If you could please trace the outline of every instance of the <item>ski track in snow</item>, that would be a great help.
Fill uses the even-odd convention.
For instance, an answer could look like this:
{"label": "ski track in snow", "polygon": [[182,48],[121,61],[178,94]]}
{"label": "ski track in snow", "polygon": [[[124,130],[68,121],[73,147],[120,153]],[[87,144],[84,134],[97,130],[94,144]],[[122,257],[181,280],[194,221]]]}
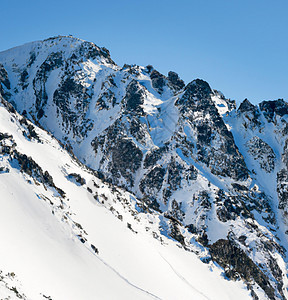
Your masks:
{"label": "ski track in snow", "polygon": [[110,269],[119,277],[129,285],[138,290],[150,296],[154,299],[162,300],[164,299],[160,298],[152,293],[149,292],[139,287],[132,283],[126,278],[122,275],[115,269],[106,262],[101,258],[97,256],[89,249],[90,252],[97,258],[106,266]]}
{"label": "ski track in snow", "polygon": [[190,284],[182,275],[177,272],[174,268],[168,261],[169,260],[166,260],[160,252],[158,252],[159,254],[162,258],[169,266],[172,270],[177,276],[178,277],[195,291],[201,295],[206,299],[210,300],[210,298],[209,298],[203,293]]}

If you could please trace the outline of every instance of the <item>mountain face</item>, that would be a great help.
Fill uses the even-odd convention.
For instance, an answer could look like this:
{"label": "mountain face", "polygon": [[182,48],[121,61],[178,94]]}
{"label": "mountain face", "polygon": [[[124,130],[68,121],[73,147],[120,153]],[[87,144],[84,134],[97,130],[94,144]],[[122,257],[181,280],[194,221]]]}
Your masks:
{"label": "mountain face", "polygon": [[[0,53],[0,80],[1,108],[4,115],[0,135],[2,154],[0,181],[8,199],[18,198],[7,193],[15,190],[14,181],[19,181],[26,204],[41,210],[39,202],[44,202],[54,219],[43,216],[59,240],[65,238],[61,250],[77,247],[77,251],[91,250],[83,260],[92,266],[88,271],[106,284],[98,291],[88,279],[89,292],[77,298],[94,299],[91,295],[95,292],[101,300],[116,297],[104,288],[110,283],[101,278],[100,269],[117,286],[116,295],[123,293],[125,299],[155,298],[166,299],[232,299],[246,299],[288,299],[287,261],[288,165],[288,105],[284,100],[264,101],[257,106],[245,99],[237,109],[235,102],[225,98],[221,92],[212,89],[206,81],[196,79],[186,85],[172,70],[166,77],[150,66],[125,65],[121,68],[111,58],[108,49],[69,36],[53,38],[20,46]],[[111,251],[119,248],[94,226],[104,226],[103,230],[121,245],[121,263]],[[55,292],[55,299],[73,299],[73,288],[70,296]],[[197,273],[205,282],[201,285],[193,273],[194,266]],[[73,214],[81,216],[84,226],[72,218]],[[70,272],[66,271],[59,278],[65,277],[68,286]],[[26,274],[18,265],[19,277],[25,278]],[[1,282],[5,283],[12,279],[9,272]],[[104,248],[103,252],[94,245],[94,240]],[[66,236],[70,229],[73,243]],[[149,266],[154,275],[149,279]],[[166,280],[167,263],[170,268]],[[137,268],[143,276],[134,273]],[[83,266],[77,274],[85,272]],[[66,262],[74,257],[67,255]],[[249,291],[245,290],[241,285],[245,284]],[[43,282],[39,286],[47,289]],[[75,239],[80,241],[75,247]],[[220,291],[218,284],[225,289]],[[212,275],[207,271],[213,269]],[[81,290],[74,289],[76,294]]]}

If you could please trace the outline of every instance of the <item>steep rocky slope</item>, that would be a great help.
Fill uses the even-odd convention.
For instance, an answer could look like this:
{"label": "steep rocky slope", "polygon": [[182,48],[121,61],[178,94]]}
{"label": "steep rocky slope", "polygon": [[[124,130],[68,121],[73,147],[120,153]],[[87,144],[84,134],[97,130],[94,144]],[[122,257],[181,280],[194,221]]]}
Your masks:
{"label": "steep rocky slope", "polygon": [[[287,151],[287,122],[288,104],[282,100],[266,101],[255,107],[246,99],[237,110],[234,102],[226,98],[219,92],[212,89],[207,82],[197,79],[186,85],[174,71],[165,76],[150,66],[144,67],[125,65],[121,68],[114,63],[107,49],[72,37],[58,37],[28,44],[0,53],[0,91],[5,99],[9,102],[26,118],[50,132],[63,143],[64,147],[90,168],[107,184],[120,187],[135,195],[144,211],[157,214],[166,220],[160,227],[162,234],[172,237],[188,250],[196,240],[211,254],[201,258],[207,263],[211,258],[223,268],[228,278],[244,280],[255,299],[287,299],[287,277],[286,256],[288,227],[286,223],[288,186]],[[34,139],[32,125],[27,123],[26,136]]]}
{"label": "steep rocky slope", "polygon": [[[70,299],[171,299],[181,298],[210,299],[216,296],[219,299],[230,299],[234,294],[240,299],[249,299],[249,292],[242,282],[228,282],[223,275],[223,270],[212,262],[209,252],[194,240],[194,236],[186,229],[157,212],[149,210],[143,203],[130,193],[102,181],[96,172],[88,168],[71,155],[48,133],[34,125],[24,117],[18,114],[10,104],[1,98],[0,109],[0,207],[1,246],[0,251],[0,299],[51,299],[55,300]],[[171,237],[175,235],[182,236],[182,244]],[[211,288],[207,290],[207,280]],[[200,260],[206,260],[206,265]]]}

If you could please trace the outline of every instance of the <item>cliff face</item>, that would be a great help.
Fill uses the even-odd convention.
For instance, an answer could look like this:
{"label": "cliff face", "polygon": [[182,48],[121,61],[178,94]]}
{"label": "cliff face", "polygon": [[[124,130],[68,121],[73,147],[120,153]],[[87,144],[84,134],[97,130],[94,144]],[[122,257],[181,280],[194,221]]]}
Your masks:
{"label": "cliff face", "polygon": [[288,166],[287,162],[288,104],[282,100],[261,102],[257,107],[245,99],[237,110],[234,102],[225,98],[221,93],[211,88],[207,82],[197,79],[186,85],[174,71],[165,76],[150,66],[145,67],[125,65],[121,68],[114,63],[107,49],[72,37],[59,37],[28,44],[0,53],[0,91],[4,99],[12,104],[19,113],[54,135],[72,153],[83,163],[95,171],[108,184],[123,188],[137,197],[146,212],[153,211],[164,217],[167,222],[162,231],[188,249],[192,239],[203,245],[212,254],[203,260],[207,262],[212,259],[224,268],[226,275],[231,278],[242,278],[247,284],[254,298],[266,296],[272,299],[287,299],[286,257],[287,241]]}

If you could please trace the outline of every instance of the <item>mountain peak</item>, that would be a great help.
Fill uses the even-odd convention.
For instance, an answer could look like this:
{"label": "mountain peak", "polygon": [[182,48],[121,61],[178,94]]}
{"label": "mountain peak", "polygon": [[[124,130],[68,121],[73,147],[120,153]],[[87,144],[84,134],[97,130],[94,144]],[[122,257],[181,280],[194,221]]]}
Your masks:
{"label": "mountain peak", "polygon": [[263,111],[268,120],[272,120],[272,119],[275,113],[281,117],[288,114],[288,104],[282,99],[277,99],[279,100],[269,101],[264,101],[259,104],[260,110]]}
{"label": "mountain peak", "polygon": [[3,61],[7,59],[13,59],[15,65],[13,66],[16,67],[23,68],[23,66],[31,65],[38,57],[40,61],[41,60],[46,59],[50,54],[60,53],[64,60],[71,59],[75,59],[79,58],[79,60],[88,59],[92,60],[97,59],[102,63],[106,64],[110,64],[116,66],[115,62],[111,59],[109,50],[104,47],[100,47],[93,43],[71,36],[56,36],[40,41],[35,41],[0,52],[0,61]]}
{"label": "mountain peak", "polygon": [[246,98],[240,105],[238,109],[238,111],[242,112],[242,113],[246,111],[253,111],[257,108]]}
{"label": "mountain peak", "polygon": [[[121,69],[113,62],[107,49],[71,36],[59,36],[25,45],[0,53],[0,92],[3,96],[0,113],[0,179],[4,181],[2,188],[9,201],[0,196],[4,204],[13,204],[14,194],[8,189],[20,181],[26,197],[22,197],[21,190],[17,199],[21,208],[32,201],[37,207],[45,202],[52,211],[46,211],[53,228],[54,220],[64,222],[68,232],[76,232],[76,243],[69,240],[69,246],[76,245],[94,267],[87,280],[91,280],[85,299],[104,298],[103,294],[92,293],[97,270],[109,266],[108,276],[97,275],[97,281],[107,283],[111,271],[133,289],[162,299],[191,298],[200,299],[199,293],[195,296],[190,286],[203,290],[194,280],[199,274],[187,277],[180,266],[193,264],[189,269],[193,274],[196,263],[209,272],[225,286],[234,286],[238,294],[241,286],[249,282],[243,298],[286,299],[288,283],[284,248],[288,249],[287,233],[288,227],[283,221],[288,212],[288,178],[287,159],[288,131],[287,120],[288,104],[282,100],[262,102],[259,108],[245,99],[235,114],[235,103],[201,79],[195,79],[186,85],[174,71],[165,76],[151,66],[125,65]],[[224,289],[210,291],[205,287],[205,298],[235,298]],[[169,270],[174,274],[161,285],[155,285],[155,278],[164,278],[162,270]],[[119,262],[113,253],[115,244],[121,245],[117,249],[125,259],[125,263]],[[151,235],[153,242],[143,250],[138,240],[146,241]],[[125,288],[124,298],[140,299]],[[71,281],[67,286],[77,289],[80,285]],[[181,254],[172,255],[178,247]],[[60,245],[64,239],[62,233],[59,237]],[[176,258],[170,269],[171,257]],[[73,223],[74,217],[82,222]],[[174,267],[180,275],[175,277]],[[61,147],[51,134],[61,142]],[[45,128],[46,133],[35,125]],[[223,277],[233,279],[226,282]],[[14,183],[10,183],[11,173]],[[216,269],[218,273],[208,271]],[[60,299],[51,294],[51,298]],[[29,266],[24,273],[29,273]]]}
{"label": "mountain peak", "polygon": [[186,85],[185,90],[186,91],[188,92],[195,97],[200,98],[206,98],[210,96],[212,92],[212,90],[209,84],[205,81],[201,79],[196,79]]}

